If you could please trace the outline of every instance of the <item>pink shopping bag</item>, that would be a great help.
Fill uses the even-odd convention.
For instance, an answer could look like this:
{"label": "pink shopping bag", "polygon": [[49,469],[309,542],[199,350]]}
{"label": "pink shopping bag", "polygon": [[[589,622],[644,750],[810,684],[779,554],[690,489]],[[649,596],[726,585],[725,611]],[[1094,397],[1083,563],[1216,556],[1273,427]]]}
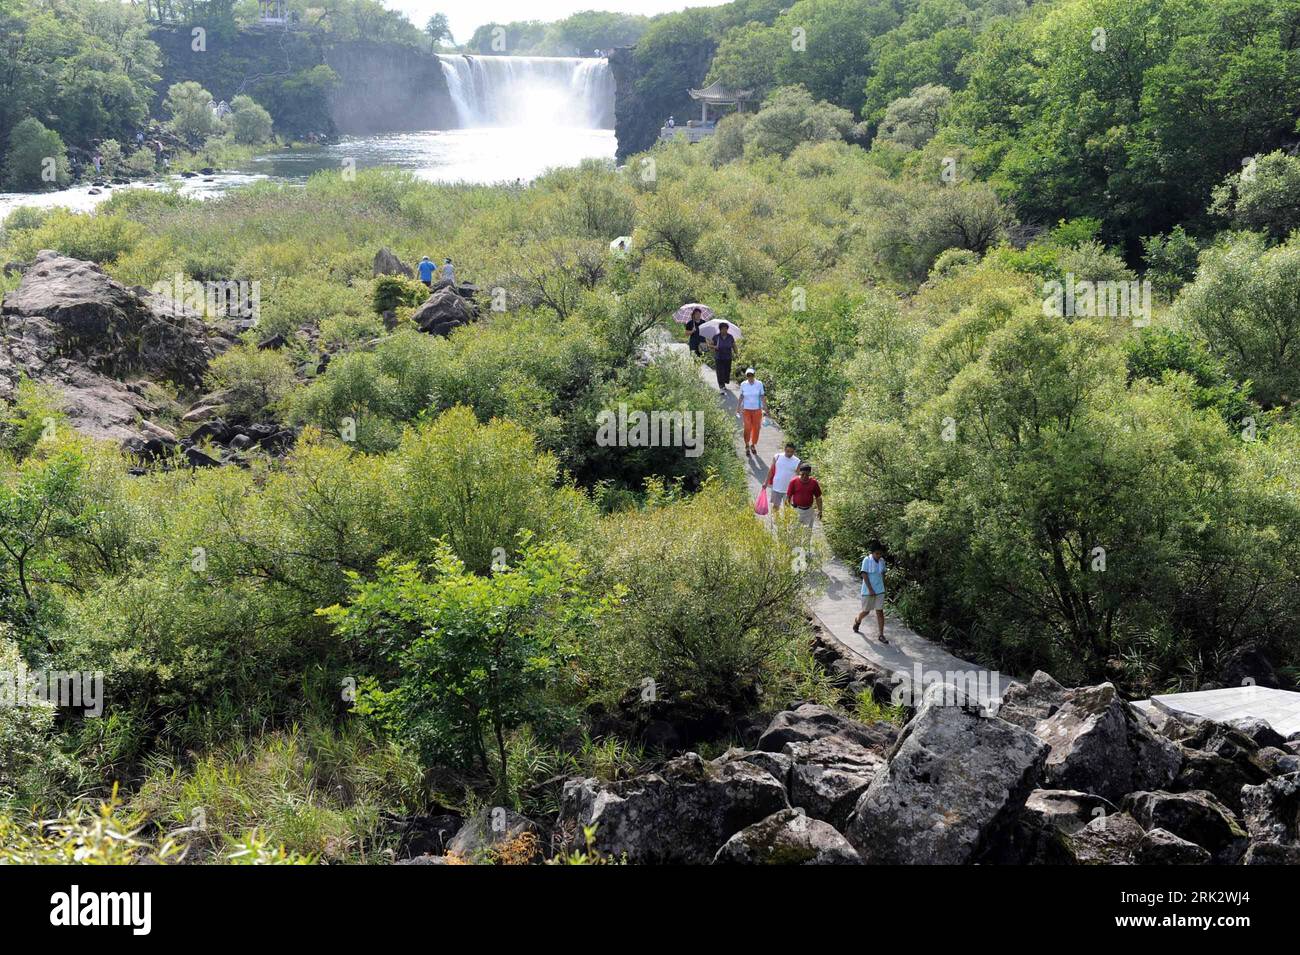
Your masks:
{"label": "pink shopping bag", "polygon": [[765,485],[761,490],[754,504],[754,511],[756,515],[763,516],[767,515],[769,512],[767,489]]}

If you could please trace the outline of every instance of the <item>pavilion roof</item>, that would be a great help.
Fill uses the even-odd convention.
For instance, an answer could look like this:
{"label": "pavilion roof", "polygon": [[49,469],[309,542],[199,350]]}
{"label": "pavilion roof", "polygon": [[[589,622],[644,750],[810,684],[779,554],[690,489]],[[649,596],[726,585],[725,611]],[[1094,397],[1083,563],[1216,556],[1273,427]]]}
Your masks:
{"label": "pavilion roof", "polygon": [[716,81],[703,89],[689,89],[688,93],[692,99],[715,103],[735,103],[746,100],[752,96],[752,91],[746,90],[730,90],[724,87],[720,81]]}

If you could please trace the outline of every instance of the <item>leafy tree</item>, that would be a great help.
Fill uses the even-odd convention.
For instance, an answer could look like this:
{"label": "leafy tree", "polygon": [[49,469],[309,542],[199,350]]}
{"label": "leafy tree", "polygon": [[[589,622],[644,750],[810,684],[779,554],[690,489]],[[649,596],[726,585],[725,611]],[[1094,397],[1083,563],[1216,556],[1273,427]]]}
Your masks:
{"label": "leafy tree", "polygon": [[429,17],[424,28],[424,32],[429,38],[432,50],[438,48],[445,39],[448,44],[454,44],[454,39],[452,35],[446,14],[438,13]]}
{"label": "leafy tree", "polygon": [[1203,252],[1196,280],[1184,287],[1171,316],[1197,330],[1236,381],[1252,380],[1254,398],[1266,407],[1288,404],[1300,396],[1300,312],[1294,305],[1300,297],[1300,237],[1270,249],[1262,235],[1248,233],[1233,237]]}
{"label": "leafy tree", "polygon": [[897,99],[890,103],[882,120],[879,132],[881,138],[913,148],[918,148],[930,140],[938,130],[942,114],[951,101],[951,90],[944,86],[935,84],[928,84],[914,89],[909,96]]}
{"label": "leafy tree", "polygon": [[564,709],[566,686],[573,676],[568,663],[578,655],[584,636],[590,632],[604,602],[583,585],[583,568],[570,548],[555,543],[525,546],[515,564],[483,577],[470,572],[445,544],[436,546],[426,576],[416,564],[382,560],[375,581],[356,579],[347,606],[336,605],[321,611],[345,639],[364,647],[382,662],[383,670],[366,684],[356,706],[359,713],[376,717],[392,734],[412,742],[429,765],[489,766],[485,737],[490,733],[496,748],[496,773],[499,787],[507,785],[506,735],[525,722],[537,730],[554,732],[573,719]]}
{"label": "leafy tree", "polygon": [[7,188],[18,190],[36,190],[66,186],[71,179],[64,144],[58,133],[46,128],[39,120],[30,117],[15,125],[10,133],[4,165],[4,181]]}
{"label": "leafy tree", "polygon": [[653,495],[646,510],[623,512],[603,525],[592,558],[599,569],[598,591],[623,594],[618,612],[606,618],[592,664],[605,687],[616,697],[642,685],[647,676],[663,689],[706,708],[742,707],[753,700],[768,663],[802,632],[803,622],[799,604],[801,567],[792,550],[799,540],[793,533],[777,539],[717,485],[708,485],[693,497],[672,506],[660,506]]}
{"label": "leafy tree", "polygon": [[211,106],[213,99],[210,93],[195,81],[184,81],[171,85],[163,104],[171,116],[170,125],[176,134],[192,146],[200,145],[217,130],[217,121]]}
{"label": "leafy tree", "polygon": [[265,143],[272,137],[272,119],[270,113],[245,94],[233,98],[230,104],[232,113],[230,117],[231,129],[235,141],[242,144],[257,145]]}
{"label": "leafy tree", "polygon": [[1180,226],[1173,227],[1167,234],[1143,237],[1143,257],[1147,267],[1147,276],[1158,291],[1171,301],[1183,286],[1195,277],[1200,249],[1198,242]]}
{"label": "leafy tree", "polygon": [[777,84],[776,76],[779,59],[788,47],[789,40],[778,29],[760,22],[754,21],[728,31],[721,40],[713,57],[706,83],[721,82],[727,89],[750,91],[761,101]]}
{"label": "leafy tree", "polygon": [[276,350],[244,345],[227,351],[212,360],[207,373],[207,383],[210,388],[228,393],[225,403],[231,416],[239,421],[261,421],[276,415],[280,405],[289,394],[296,381],[293,368],[287,356]]}
{"label": "leafy tree", "polygon": [[1263,156],[1250,158],[1242,170],[1227,177],[1214,191],[1211,211],[1226,217],[1235,228],[1265,232],[1275,240],[1283,239],[1300,225],[1300,159],[1279,150]]}
{"label": "leafy tree", "polygon": [[786,159],[800,143],[845,140],[855,133],[852,115],[849,111],[825,102],[816,102],[810,92],[802,86],[788,86],[774,91],[745,127],[746,153],[755,156],[776,155]]}

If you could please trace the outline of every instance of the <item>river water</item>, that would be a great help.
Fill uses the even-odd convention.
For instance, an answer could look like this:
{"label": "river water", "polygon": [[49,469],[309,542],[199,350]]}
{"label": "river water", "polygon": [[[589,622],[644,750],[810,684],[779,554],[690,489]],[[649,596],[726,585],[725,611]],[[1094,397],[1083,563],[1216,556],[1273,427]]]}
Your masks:
{"label": "river water", "polygon": [[575,127],[539,130],[535,127],[488,127],[398,134],[350,139],[322,147],[303,147],[260,155],[239,170],[222,171],[213,176],[185,179],[175,175],[159,183],[140,183],[103,189],[100,195],[90,195],[89,185],[43,193],[0,193],[0,221],[18,206],[52,207],[61,206],[77,211],[88,211],[118,190],[131,188],[174,189],[197,198],[212,198],[238,186],[265,179],[302,183],[314,172],[349,168],[364,169],[385,166],[408,170],[421,179],[436,182],[492,183],[530,181],[549,168],[575,165],[588,158],[614,159],[616,144],[613,130]]}
{"label": "river water", "polygon": [[432,182],[486,184],[528,182],[550,168],[575,165],[588,158],[613,160],[616,148],[613,124],[613,83],[606,61],[589,58],[475,57],[440,56],[460,128],[352,138],[325,146],[306,146],[269,152],[234,170],[223,170],[211,177],[169,177],[165,181],[118,186],[91,196],[89,185],[38,194],[0,193],[0,220],[18,206],[63,207],[86,212],[119,190],[129,188],[173,189],[197,198],[213,198],[241,185],[260,180],[300,183],[317,171],[395,167]]}

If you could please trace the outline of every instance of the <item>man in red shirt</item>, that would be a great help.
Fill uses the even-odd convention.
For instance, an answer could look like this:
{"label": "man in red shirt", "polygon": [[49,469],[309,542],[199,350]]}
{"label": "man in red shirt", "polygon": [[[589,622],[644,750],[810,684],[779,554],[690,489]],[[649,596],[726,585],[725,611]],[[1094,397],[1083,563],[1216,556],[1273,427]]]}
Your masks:
{"label": "man in red shirt", "polygon": [[814,527],[814,505],[817,519],[822,519],[822,493],[819,483],[811,477],[811,465],[805,462],[799,466],[798,475],[790,481],[785,500],[795,511],[801,524],[809,528]]}

